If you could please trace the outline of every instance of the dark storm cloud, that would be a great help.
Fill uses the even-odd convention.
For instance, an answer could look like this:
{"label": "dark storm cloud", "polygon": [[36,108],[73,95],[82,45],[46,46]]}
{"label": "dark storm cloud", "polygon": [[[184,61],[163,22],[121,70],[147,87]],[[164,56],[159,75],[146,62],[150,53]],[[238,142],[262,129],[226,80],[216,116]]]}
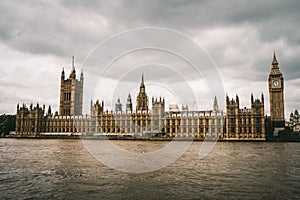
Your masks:
{"label": "dark storm cloud", "polygon": [[282,1],[278,0],[256,1],[181,1],[130,1],[115,1],[109,4],[97,1],[90,1],[86,2],[66,0],[61,3],[70,9],[75,9],[76,11],[87,10],[103,14],[116,25],[139,26],[165,26],[184,31],[215,26],[230,26],[248,23],[253,24],[257,27],[263,39],[268,41],[283,38],[291,44],[300,43],[299,29],[295,28],[300,25],[300,3],[295,0]]}
{"label": "dark storm cloud", "polygon": [[1,7],[1,23],[0,28],[1,40],[23,51],[28,51],[34,53],[46,53],[55,54],[61,56],[69,55],[70,47],[82,47],[83,43],[96,42],[100,40],[101,31],[106,32],[107,30],[101,30],[95,26],[89,29],[84,29],[83,23],[89,23],[96,20],[95,15],[104,16],[109,23],[108,32],[112,30],[125,30],[129,28],[148,26],[160,26],[172,28],[185,32],[191,32],[216,26],[237,26],[241,24],[253,24],[258,30],[262,39],[268,41],[283,39],[287,41],[290,45],[296,45],[300,43],[299,25],[300,21],[300,3],[297,1],[251,1],[113,1],[108,3],[107,1],[77,1],[65,0],[63,1],[3,1]]}
{"label": "dark storm cloud", "polygon": [[[90,38],[94,38],[99,32],[97,25],[101,26],[100,18],[80,11],[74,12],[67,7],[63,7],[59,2],[51,1],[2,1],[0,8],[0,39],[3,43],[21,51],[33,54],[48,54],[63,57],[69,56],[75,53],[82,54],[81,50],[88,46],[90,50],[89,44]],[[88,22],[88,20],[94,21],[94,25]]]}

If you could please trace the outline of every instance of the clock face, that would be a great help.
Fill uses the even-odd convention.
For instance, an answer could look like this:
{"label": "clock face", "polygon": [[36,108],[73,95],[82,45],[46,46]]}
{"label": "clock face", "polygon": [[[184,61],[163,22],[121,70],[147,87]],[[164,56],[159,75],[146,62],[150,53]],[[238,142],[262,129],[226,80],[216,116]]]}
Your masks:
{"label": "clock face", "polygon": [[281,84],[280,83],[278,80],[274,80],[272,84],[273,84],[273,86],[277,87]]}

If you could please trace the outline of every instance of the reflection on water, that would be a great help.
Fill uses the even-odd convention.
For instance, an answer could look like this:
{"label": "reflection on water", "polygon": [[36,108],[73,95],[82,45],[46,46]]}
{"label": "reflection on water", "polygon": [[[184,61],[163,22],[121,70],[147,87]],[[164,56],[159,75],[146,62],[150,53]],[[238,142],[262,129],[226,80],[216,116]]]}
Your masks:
{"label": "reflection on water", "polygon": [[[219,142],[212,151],[204,159],[199,159],[198,155],[202,142],[194,142],[185,154],[174,163],[165,168],[151,173],[137,174],[123,173],[107,167],[93,158],[79,140],[36,140],[0,139],[0,199],[13,198],[21,199],[36,198],[43,199],[47,198],[56,199],[168,199],[284,199],[297,199],[300,195],[300,143],[285,143]],[[121,148],[134,152],[151,152],[163,147],[166,143],[162,142],[128,141],[113,141]],[[100,146],[102,141],[96,141]]]}

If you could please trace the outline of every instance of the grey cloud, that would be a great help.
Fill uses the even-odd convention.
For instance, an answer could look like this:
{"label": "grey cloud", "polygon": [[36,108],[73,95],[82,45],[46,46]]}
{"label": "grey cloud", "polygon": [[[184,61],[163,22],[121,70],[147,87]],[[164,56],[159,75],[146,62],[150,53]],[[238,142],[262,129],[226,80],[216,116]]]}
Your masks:
{"label": "grey cloud", "polygon": [[[290,81],[299,79],[300,75],[299,69],[300,37],[300,2],[291,0],[283,1],[278,0],[256,1],[181,1],[177,0],[161,1],[120,0],[112,1],[99,1],[95,0],[87,1],[73,0],[47,1],[26,0],[28,1],[0,1],[0,44],[20,53],[29,54],[33,56],[52,56],[60,60],[68,60],[71,55],[75,53],[77,62],[82,62],[92,48],[97,44],[112,35],[128,29],[150,26],[159,26],[178,30],[194,38],[204,32],[218,28],[225,30],[231,28],[241,29],[248,27],[247,31],[252,32],[254,36],[245,32],[236,34],[234,29],[232,33],[232,38],[229,38],[230,34],[210,37],[211,41],[205,43],[214,60],[218,65],[226,81],[244,80],[248,83],[267,80],[271,62],[273,48],[277,49],[279,62],[286,79]],[[5,104],[16,104],[9,96],[1,106]],[[1,84],[5,87],[9,84],[7,79],[0,79]],[[292,56],[284,53],[288,48],[293,52]],[[25,62],[22,67],[26,70],[31,69]],[[33,98],[39,98],[39,92],[35,91]],[[21,89],[17,86],[10,84],[9,88]],[[50,95],[43,94],[43,98],[47,99]],[[93,63],[98,66],[102,63],[97,62]],[[114,77],[113,70],[109,77]],[[215,42],[220,45],[211,46]],[[2,65],[1,68],[12,67]],[[51,74],[57,77],[61,74]],[[233,49],[232,54],[227,54]],[[104,56],[109,54],[104,51]],[[30,84],[36,81],[30,82],[24,82]],[[21,58],[16,55],[15,59]],[[171,76],[168,80],[173,80]],[[300,106],[297,102],[295,106]],[[2,92],[1,97],[5,96]]]}
{"label": "grey cloud", "polygon": [[[18,2],[10,1],[2,2],[1,9],[1,25],[0,29],[1,39],[14,47],[23,51],[28,51],[34,53],[48,53],[63,56],[69,55],[70,49],[82,49],[87,50],[86,47],[99,42],[105,29],[112,33],[132,28],[144,26],[162,26],[176,29],[187,33],[216,26],[238,26],[242,24],[253,24],[258,30],[262,39],[268,41],[283,39],[291,45],[299,44],[300,40],[300,35],[298,30],[300,19],[300,3],[297,1],[242,1],[140,1],[114,1],[110,2],[102,1],[75,1],[65,0],[54,3],[35,1]],[[87,24],[95,20],[96,15],[104,16],[109,24],[104,30],[94,25],[90,30],[85,30],[83,24]],[[82,17],[83,21],[77,22],[79,13]],[[39,44],[34,41],[34,37],[38,40]],[[78,52],[83,56],[84,52]]]}
{"label": "grey cloud", "polygon": [[[299,34],[291,34],[296,31],[295,24],[299,25],[300,13],[299,14],[300,3],[294,0],[286,1],[275,0],[261,1],[217,1],[146,1],[115,1],[111,4],[107,4],[91,1],[93,2],[77,4],[72,1],[63,1],[63,5],[71,8],[74,7],[78,10],[84,9],[91,10],[98,13],[102,13],[117,25],[122,24],[131,27],[143,25],[146,26],[165,26],[185,31],[194,29],[205,28],[215,26],[230,26],[248,23],[257,25],[261,34],[263,39],[268,40],[277,39],[283,37],[289,42],[290,38],[293,45],[295,41],[299,42]],[[286,37],[288,35],[293,37]]]}

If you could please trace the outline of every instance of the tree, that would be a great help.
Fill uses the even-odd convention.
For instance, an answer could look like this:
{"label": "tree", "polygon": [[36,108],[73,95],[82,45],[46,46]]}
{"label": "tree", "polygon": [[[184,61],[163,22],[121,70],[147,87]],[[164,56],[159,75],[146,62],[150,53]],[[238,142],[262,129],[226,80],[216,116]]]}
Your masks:
{"label": "tree", "polygon": [[15,131],[16,122],[16,118],[15,115],[10,115],[2,114],[4,115],[0,115],[0,135],[7,134],[9,134],[10,131]]}

